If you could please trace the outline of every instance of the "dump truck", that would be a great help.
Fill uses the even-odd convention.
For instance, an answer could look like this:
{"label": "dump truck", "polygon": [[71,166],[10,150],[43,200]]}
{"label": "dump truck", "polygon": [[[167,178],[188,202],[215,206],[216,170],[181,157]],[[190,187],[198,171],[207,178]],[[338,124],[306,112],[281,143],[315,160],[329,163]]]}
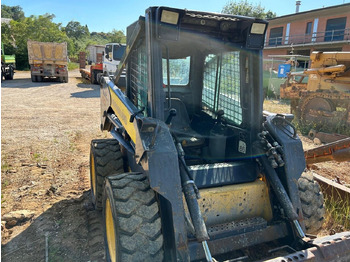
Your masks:
{"label": "dump truck", "polygon": [[31,72],[31,78],[32,82],[39,82],[43,81],[47,79],[54,78],[62,82],[68,82],[68,69],[67,42],[60,43],[50,42],[40,42],[28,40],[27,44],[28,50],[28,55]]}
{"label": "dump truck", "polygon": [[[267,21],[248,17],[162,7],[150,7],[138,20],[127,28],[127,49],[113,78],[103,77],[100,91],[101,107],[101,130],[110,132],[113,138],[92,140],[90,158],[91,200],[96,209],[102,211],[107,261],[348,261],[350,257],[350,231],[320,238],[315,237],[324,219],[323,196],[317,183],[304,171],[306,166],[302,145],[295,128],[290,122],[292,115],[263,113],[262,58]],[[116,83],[126,68],[126,92],[122,92]]]}
{"label": "dump truck", "polygon": [[3,43],[1,43],[1,81],[3,81],[3,79],[8,80],[13,80],[14,74],[15,73],[14,70],[16,68],[16,64],[15,55],[6,55],[5,52]]}
{"label": "dump truck", "polygon": [[[299,73],[290,73],[285,83],[281,85],[280,94],[281,98],[286,98],[291,100],[291,112],[295,114],[302,123],[313,123],[317,125],[339,126],[350,127],[350,52],[325,52],[315,51],[310,55],[311,67]],[[309,78],[307,82],[304,81],[305,78]]]}

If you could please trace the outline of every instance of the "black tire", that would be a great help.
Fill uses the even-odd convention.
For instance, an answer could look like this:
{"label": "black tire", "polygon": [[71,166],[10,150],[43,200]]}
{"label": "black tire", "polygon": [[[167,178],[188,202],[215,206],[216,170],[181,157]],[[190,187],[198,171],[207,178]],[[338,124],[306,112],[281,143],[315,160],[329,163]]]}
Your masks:
{"label": "black tire", "polygon": [[102,198],[104,178],[107,176],[114,174],[119,174],[124,172],[122,155],[118,141],[114,139],[98,139],[96,140],[92,140],[91,144],[90,157],[90,171],[91,193],[92,202],[94,205],[96,210],[102,210]]}
{"label": "black tire", "polygon": [[154,191],[150,188],[148,179],[145,175],[138,173],[125,173],[123,174],[109,176],[105,181],[103,200],[104,205],[103,212],[105,235],[106,257],[108,261],[121,261],[125,262],[138,261],[163,261],[164,252],[163,247],[163,237],[161,227],[161,220],[159,212],[159,208]]}
{"label": "black tire", "polygon": [[33,75],[31,75],[31,78],[32,82],[37,82],[37,76]]}
{"label": "black tire", "polygon": [[91,83],[94,84],[100,84],[98,82],[98,78],[97,77],[98,71],[94,70],[93,71],[91,75]]}
{"label": "black tire", "polygon": [[101,213],[96,211],[97,210],[92,210],[87,213],[88,220],[89,242],[89,248],[90,260],[93,261],[105,261],[104,237],[103,228],[103,222]]}
{"label": "black tire", "polygon": [[318,182],[313,179],[312,171],[305,171],[299,179],[298,182],[299,193],[306,231],[306,233],[310,234],[314,234],[318,232],[322,226],[324,219],[325,210],[324,205],[324,200],[323,195],[320,189]]}
{"label": "black tire", "polygon": [[14,70],[11,66],[9,70],[8,80],[13,80],[14,76]]}

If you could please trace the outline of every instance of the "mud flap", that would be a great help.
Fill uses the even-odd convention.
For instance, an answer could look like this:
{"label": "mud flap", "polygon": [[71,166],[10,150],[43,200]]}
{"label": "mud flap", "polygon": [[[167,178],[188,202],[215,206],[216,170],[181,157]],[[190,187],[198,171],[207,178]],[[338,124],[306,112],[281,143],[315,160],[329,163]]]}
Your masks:
{"label": "mud flap", "polygon": [[282,257],[278,257],[270,260],[265,260],[265,262],[274,262],[297,261],[306,261],[329,262],[346,262],[350,261],[350,231],[328,236],[322,237],[310,240],[308,242],[312,247]]}

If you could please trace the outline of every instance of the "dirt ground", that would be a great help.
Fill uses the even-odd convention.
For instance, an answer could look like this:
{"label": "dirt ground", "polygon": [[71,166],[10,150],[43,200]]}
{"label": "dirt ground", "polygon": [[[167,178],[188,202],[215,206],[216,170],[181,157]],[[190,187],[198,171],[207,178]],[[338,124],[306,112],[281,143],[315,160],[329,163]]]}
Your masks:
{"label": "dirt ground", "polygon": [[[2,170],[1,183],[2,187],[1,196],[1,216],[16,210],[26,210],[34,212],[34,216],[26,221],[21,221],[14,227],[2,227],[2,261],[45,261],[45,255],[52,261],[89,261],[93,252],[96,252],[96,247],[91,248],[88,235],[91,227],[89,217],[94,215],[90,204],[89,186],[89,152],[91,139],[107,136],[99,131],[99,85],[83,84],[78,70],[69,73],[69,83],[49,82],[31,83],[29,72],[16,72],[14,80],[2,82],[1,95],[1,144]],[[95,239],[91,241],[100,240],[103,248],[102,239]]]}
{"label": "dirt ground", "polygon": [[[108,134],[100,132],[99,127],[100,120],[99,85],[91,85],[83,82],[77,70],[69,73],[69,83],[48,82],[32,83],[29,72],[17,72],[12,81],[4,81],[1,86],[1,186],[1,215],[3,216],[13,211],[24,210],[32,212],[32,216],[26,218],[13,226],[2,226],[2,261],[45,261],[46,257],[50,261],[98,261],[103,259],[104,254],[102,236],[96,232],[100,231],[99,217],[90,204],[89,160],[90,140],[96,138],[108,137]],[[350,172],[349,164],[328,163],[316,165],[317,172],[328,177],[334,173],[344,181]],[[304,147],[309,148],[314,146],[308,138],[303,138]],[[276,100],[271,106],[280,106]],[[289,110],[283,105],[284,110]]]}

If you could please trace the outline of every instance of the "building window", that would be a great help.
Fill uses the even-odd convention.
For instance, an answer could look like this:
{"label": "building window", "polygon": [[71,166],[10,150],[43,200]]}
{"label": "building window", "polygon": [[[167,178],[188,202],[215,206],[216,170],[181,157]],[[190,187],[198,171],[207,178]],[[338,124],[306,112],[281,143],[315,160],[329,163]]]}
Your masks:
{"label": "building window", "polygon": [[343,40],[344,38],[344,31],[346,24],[346,17],[341,17],[343,18],[339,18],[331,19],[327,20],[325,36],[324,41],[336,41]]}
{"label": "building window", "polygon": [[280,45],[282,44],[283,28],[284,27],[280,27],[276,28],[271,28],[270,30],[269,45]]}
{"label": "building window", "polygon": [[312,22],[308,22],[306,26],[306,30],[305,34],[308,35],[312,34],[311,33],[312,27]]}

